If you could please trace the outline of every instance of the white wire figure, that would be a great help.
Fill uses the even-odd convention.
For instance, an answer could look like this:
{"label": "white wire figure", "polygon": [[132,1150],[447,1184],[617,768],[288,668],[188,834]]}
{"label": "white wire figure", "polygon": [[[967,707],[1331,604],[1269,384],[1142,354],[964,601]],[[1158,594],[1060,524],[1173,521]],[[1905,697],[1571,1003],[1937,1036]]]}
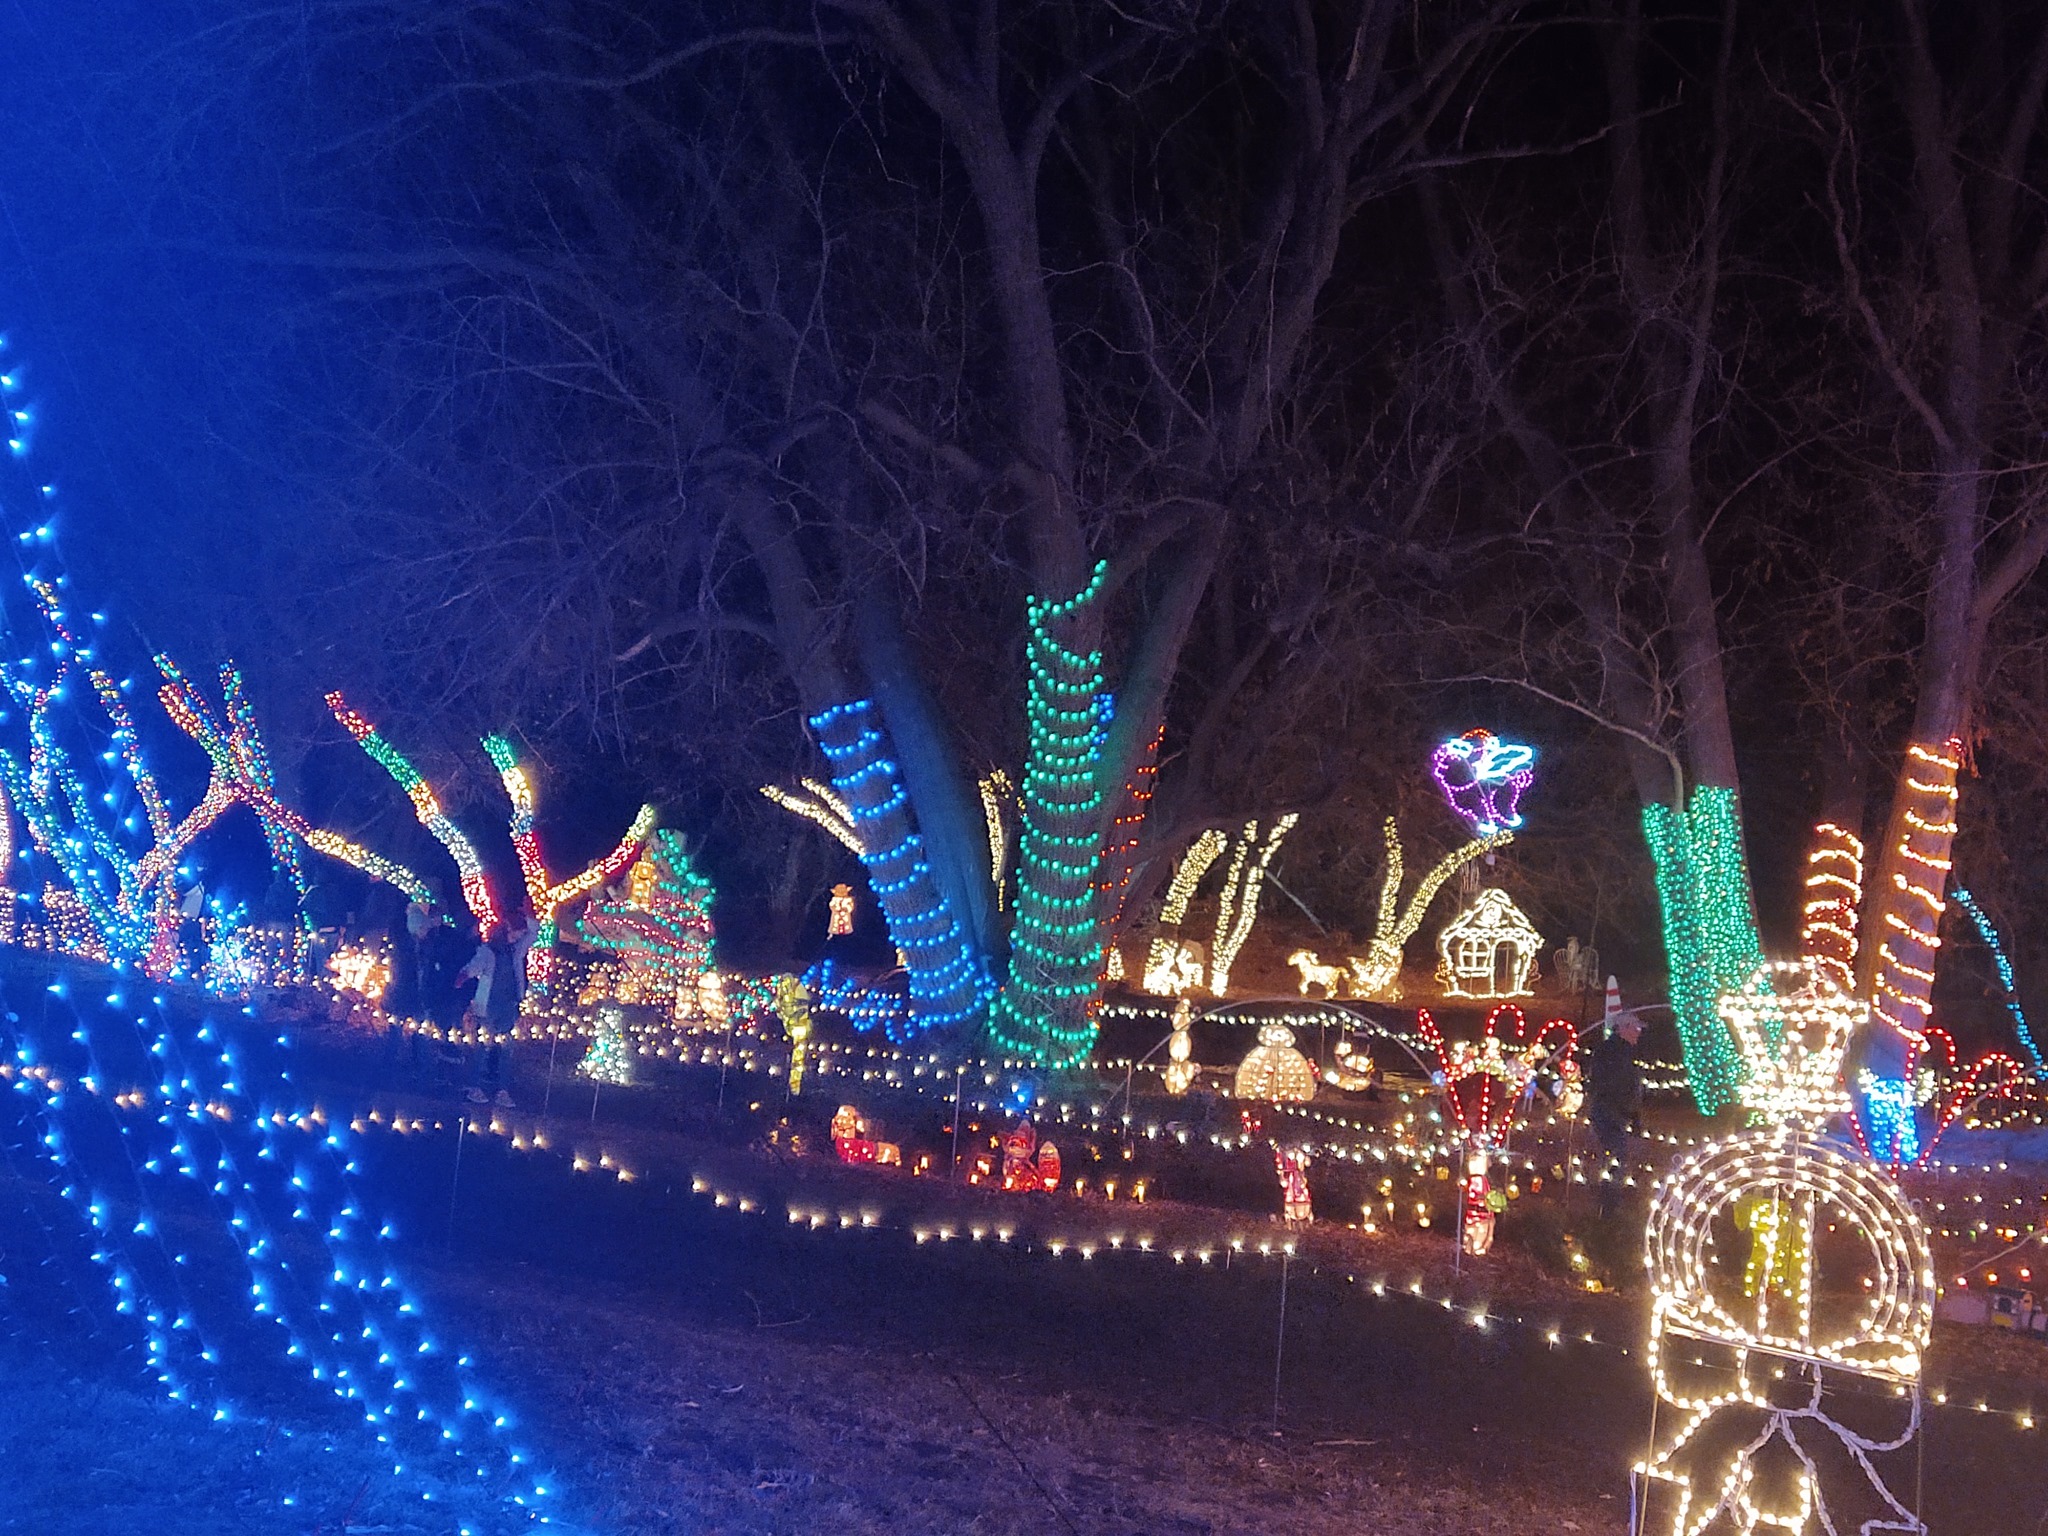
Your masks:
{"label": "white wire figure", "polygon": [[1601,984],[1600,956],[1596,948],[1583,944],[1576,935],[1571,935],[1565,945],[1553,952],[1554,973],[1566,994],[1581,994],[1597,990]]}
{"label": "white wire figure", "polygon": [[1645,1241],[1652,1310],[1648,1357],[1656,1397],[1650,1455],[1637,1466],[1632,1536],[1718,1536],[1925,1533],[1926,1527],[1891,1491],[1873,1457],[1905,1447],[1919,1430],[1921,1364],[1931,1335],[1935,1283],[1927,1234],[1895,1182],[1853,1147],[1824,1136],[1824,1124],[1847,1105],[1839,1084],[1841,1052],[1866,1010],[1811,961],[1760,968],[1748,985],[1719,1004],[1749,1070],[1741,1096],[1762,1124],[1708,1144],[1679,1163],[1656,1191]]}

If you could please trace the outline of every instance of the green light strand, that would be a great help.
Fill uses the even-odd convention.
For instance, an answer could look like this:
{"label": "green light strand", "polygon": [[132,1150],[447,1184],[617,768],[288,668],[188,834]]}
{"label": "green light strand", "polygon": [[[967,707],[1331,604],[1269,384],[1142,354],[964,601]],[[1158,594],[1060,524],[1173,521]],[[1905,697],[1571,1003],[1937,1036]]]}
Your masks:
{"label": "green light strand", "polygon": [[1098,562],[1086,587],[1065,602],[1028,601],[1027,703],[1030,749],[1019,791],[1020,820],[1009,976],[990,1013],[989,1034],[996,1047],[1052,1069],[1077,1064],[1091,1052],[1098,1032],[1095,1011],[1103,947],[1093,888],[1101,861],[1105,796],[1100,780],[1102,737],[1106,725],[1101,651],[1077,652],[1054,637],[1052,626],[1069,621],[1100,594],[1108,562]]}
{"label": "green light strand", "polygon": [[1720,995],[1741,987],[1762,963],[1735,791],[1711,786],[1696,789],[1685,812],[1656,804],[1644,808],[1644,834],[1655,866],[1669,976],[1669,997],[1693,1096],[1702,1114],[1716,1115],[1733,1102],[1743,1077],[1741,1058],[1715,1006]]}

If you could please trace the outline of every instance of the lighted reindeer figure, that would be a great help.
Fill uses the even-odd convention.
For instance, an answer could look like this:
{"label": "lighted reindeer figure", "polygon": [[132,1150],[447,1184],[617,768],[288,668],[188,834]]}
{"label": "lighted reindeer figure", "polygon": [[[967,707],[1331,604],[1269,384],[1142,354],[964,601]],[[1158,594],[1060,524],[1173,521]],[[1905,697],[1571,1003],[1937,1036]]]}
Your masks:
{"label": "lighted reindeer figure", "polygon": [[1288,957],[1288,963],[1301,973],[1300,989],[1301,995],[1308,996],[1311,986],[1321,986],[1325,998],[1335,997],[1346,974],[1342,966],[1322,964],[1314,951],[1297,950]]}

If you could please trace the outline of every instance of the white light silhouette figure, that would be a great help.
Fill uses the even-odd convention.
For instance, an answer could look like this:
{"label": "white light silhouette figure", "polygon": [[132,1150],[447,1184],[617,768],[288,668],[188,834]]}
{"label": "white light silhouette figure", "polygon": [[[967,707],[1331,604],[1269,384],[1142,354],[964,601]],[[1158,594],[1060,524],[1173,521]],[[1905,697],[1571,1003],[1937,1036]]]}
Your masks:
{"label": "white light silhouette figure", "polygon": [[[1758,1124],[1686,1157],[1656,1189],[1646,1233],[1645,1256],[1653,1299],[1648,1361],[1657,1396],[1650,1456],[1636,1468],[1635,1536],[1752,1536],[1756,1533],[1925,1533],[1925,1524],[1893,1495],[1871,1457],[1906,1446],[1919,1428],[1921,1362],[1930,1337],[1935,1288],[1927,1234],[1891,1178],[1847,1144],[1824,1135],[1825,1121],[1849,1107],[1839,1082],[1843,1052],[1866,1010],[1812,960],[1766,966],[1718,1005],[1748,1069],[1740,1097]],[[1894,1430],[1871,1433],[1872,1416],[1891,1419]],[[1849,1387],[1860,1387],[1853,1410],[1842,1407]]]}

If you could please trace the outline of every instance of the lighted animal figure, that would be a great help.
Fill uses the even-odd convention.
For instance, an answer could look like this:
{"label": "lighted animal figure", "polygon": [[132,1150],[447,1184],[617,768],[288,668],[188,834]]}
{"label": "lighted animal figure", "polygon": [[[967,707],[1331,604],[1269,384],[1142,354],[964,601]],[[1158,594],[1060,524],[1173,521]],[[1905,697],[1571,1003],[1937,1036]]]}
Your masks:
{"label": "lighted animal figure", "polygon": [[1519,800],[1533,782],[1534,748],[1504,741],[1483,729],[1475,729],[1441,744],[1431,756],[1431,770],[1452,809],[1467,822],[1476,838],[1518,829],[1523,822],[1518,810]]}
{"label": "lighted animal figure", "polygon": [[[1644,1240],[1652,1299],[1648,1360],[1658,1403],[1651,1454],[1635,1469],[1644,1536],[1745,1536],[1766,1530],[1791,1536],[1878,1531],[1925,1534],[1926,1526],[1890,1490],[1874,1456],[1908,1446],[1918,1428],[1921,1370],[1935,1308],[1932,1259],[1926,1231],[1893,1178],[1823,1134],[1828,1120],[1849,1108],[1840,1080],[1843,1052],[1869,1007],[1838,985],[1822,957],[1760,967],[1744,987],[1721,998],[1717,1009],[1746,1067],[1739,1098],[1758,1123],[1684,1157],[1659,1187]],[[1844,1396],[1860,1402],[1854,1429],[1832,1416]],[[1730,1230],[1749,1232],[1749,1243],[1727,1241]],[[1873,1428],[1890,1412],[1891,1430]]]}
{"label": "lighted animal figure", "polygon": [[1317,953],[1299,949],[1288,957],[1288,963],[1300,972],[1301,978],[1299,989],[1302,995],[1307,996],[1311,986],[1321,986],[1325,998],[1335,998],[1346,973],[1342,966],[1321,964]]}
{"label": "lighted animal figure", "polygon": [[1314,1097],[1318,1077],[1312,1064],[1294,1045],[1293,1033],[1285,1024],[1267,1023],[1258,1030],[1258,1044],[1247,1054],[1236,1071],[1233,1093],[1238,1099],[1269,1102],[1306,1101]]}
{"label": "lighted animal figure", "polygon": [[1155,940],[1141,984],[1144,991],[1156,996],[1177,996],[1188,992],[1203,984],[1208,972],[1207,950],[1199,941],[1163,938]]}
{"label": "lighted animal figure", "polygon": [[1172,1031],[1167,1044],[1168,1062],[1163,1071],[1164,1086],[1169,1094],[1176,1096],[1185,1094],[1194,1081],[1199,1069],[1191,1058],[1191,1041],[1192,1003],[1182,997],[1176,1004],[1172,1017]]}

